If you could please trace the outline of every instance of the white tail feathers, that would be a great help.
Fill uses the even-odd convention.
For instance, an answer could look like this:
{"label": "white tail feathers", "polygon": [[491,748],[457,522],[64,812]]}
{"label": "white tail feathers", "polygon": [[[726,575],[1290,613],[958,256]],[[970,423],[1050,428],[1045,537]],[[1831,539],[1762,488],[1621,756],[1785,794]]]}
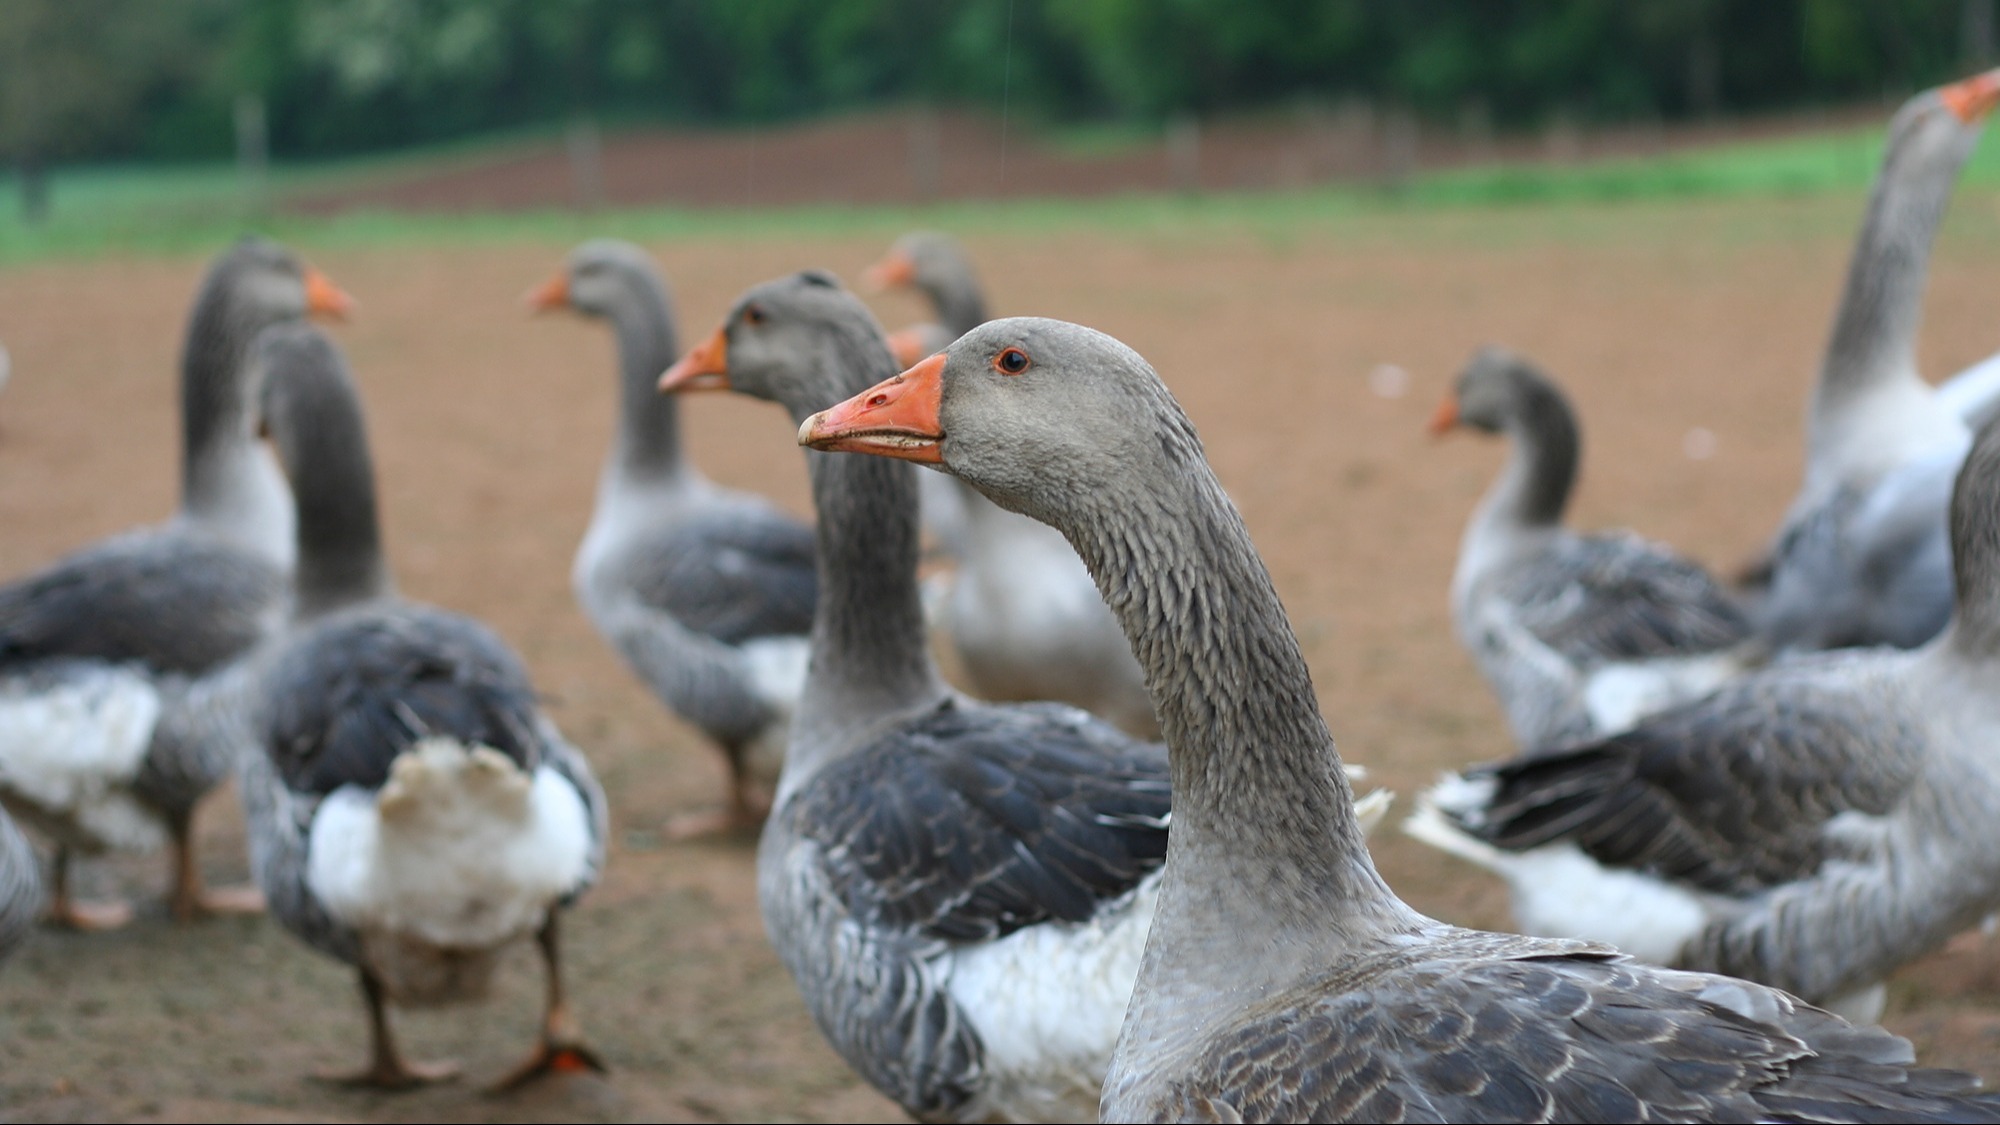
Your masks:
{"label": "white tail feathers", "polygon": [[314,817],[309,843],[308,884],[333,916],[362,930],[391,933],[445,947],[471,949],[505,943],[538,927],[550,905],[580,884],[587,870],[591,822],[582,798],[565,779],[544,767],[531,778],[496,750],[435,737],[416,744],[394,761],[389,779],[378,793],[348,786],[327,797]]}
{"label": "white tail feathers", "polygon": [[23,678],[0,685],[0,788],[38,823],[75,845],[143,850],[158,846],[166,836],[158,817],[137,802],[126,789],[144,762],[163,705],[158,691],[143,672],[100,665],[54,679]]}

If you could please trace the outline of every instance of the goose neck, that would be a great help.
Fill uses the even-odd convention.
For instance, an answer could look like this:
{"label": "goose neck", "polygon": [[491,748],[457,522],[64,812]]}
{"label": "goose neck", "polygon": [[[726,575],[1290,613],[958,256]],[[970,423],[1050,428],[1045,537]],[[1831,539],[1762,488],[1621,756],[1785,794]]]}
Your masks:
{"label": "goose neck", "polygon": [[1473,527],[1496,532],[1554,527],[1561,523],[1578,474],[1581,439],[1572,411],[1550,387],[1526,388],[1504,430],[1511,446],[1506,465],[1480,504]]}
{"label": "goose neck", "polygon": [[[256,539],[261,528],[290,526],[283,510],[289,506],[283,480],[275,463],[261,449],[251,427],[249,348],[256,334],[271,318],[231,305],[225,287],[212,280],[197,303],[184,344],[181,363],[182,425],[183,429],[181,507],[186,514],[214,525],[225,536]],[[276,553],[289,553],[289,544],[263,545]]]}
{"label": "goose neck", "polygon": [[984,298],[977,282],[968,269],[958,268],[947,272],[945,276],[931,277],[919,282],[936,309],[940,323],[956,338],[988,320]]}
{"label": "goose neck", "polygon": [[1958,173],[1972,146],[1960,137],[1945,143],[1907,127],[1894,133],[1869,200],[1848,270],[1815,395],[1814,414],[1836,410],[1865,396],[1865,392],[1896,381],[1920,382],[1915,366],[1915,341],[1921,318],[1921,302],[1934,241]]}
{"label": "goose neck", "polygon": [[1177,927],[1194,932],[1175,941],[1212,950],[1233,933],[1293,932],[1318,949],[1332,936],[1380,932],[1414,918],[1381,881],[1366,850],[1347,781],[1315,697],[1311,677],[1276,591],[1237,511],[1203,461],[1197,444],[1182,453],[1180,471],[1151,475],[1141,487],[1100,489],[1059,522],[1125,630],[1142,667],[1168,744],[1175,809],[1156,937]]}
{"label": "goose neck", "polygon": [[[856,736],[877,726],[885,716],[908,713],[939,702],[948,692],[931,659],[917,575],[920,544],[916,467],[884,458],[806,451],[815,510],[819,593],[812,630],[810,671],[785,766],[785,788],[789,792],[821,766],[858,744]],[[842,340],[809,379],[789,389],[783,403],[797,424],[818,410],[892,375],[895,367],[885,344],[877,340]]]}
{"label": "goose neck", "polygon": [[677,338],[663,294],[648,299],[636,292],[611,309],[610,317],[617,349],[619,369],[619,423],[610,461],[619,476],[643,479],[679,476],[683,469],[677,396],[658,393],[658,377],[678,356]]}

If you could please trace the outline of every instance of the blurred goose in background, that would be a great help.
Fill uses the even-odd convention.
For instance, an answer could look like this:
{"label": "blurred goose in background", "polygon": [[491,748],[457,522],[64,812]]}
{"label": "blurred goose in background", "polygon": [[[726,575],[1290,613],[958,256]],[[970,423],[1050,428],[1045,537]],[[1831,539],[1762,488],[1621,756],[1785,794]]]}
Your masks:
{"label": "blurred goose in background", "polygon": [[1151,933],[1099,1110],[1103,1121],[2000,1120],[2000,1100],[1966,1074],[1914,1068],[1910,1044],[1878,1029],[1858,1028],[1773,989],[1716,976],[1645,967],[1604,946],[1456,929],[1417,914],[1387,888],[1371,861],[1302,653],[1241,519],[1208,466],[1193,426],[1144,359],[1109,337],[1068,323],[1025,318],[991,322],[958,339],[947,352],[806,419],[799,438],[808,446],[940,463],[999,502],[1059,525],[1088,563],[1146,665],[1169,742],[1174,822]]}
{"label": "blurred goose in background", "polygon": [[282,246],[251,237],[219,256],[208,270],[191,313],[181,370],[183,446],[181,507],[169,522],[104,540],[0,589],[0,798],[25,822],[56,840],[50,911],[57,922],[86,929],[120,925],[132,916],[125,903],[79,903],[69,891],[71,853],[172,844],[176,863],[171,909],[183,921],[203,910],[253,910],[258,900],[244,889],[204,891],[193,849],[192,820],[196,805],[230,768],[226,752],[191,732],[183,713],[190,682],[246,650],[282,621],[295,549],[291,499],[282,475],[251,432],[253,376],[245,355],[259,329],[314,313],[344,316],[352,301]]}
{"label": "blurred goose in background", "polygon": [[1646,960],[1729,974],[1777,986],[1862,1021],[1880,1017],[1884,977],[2000,908],[2000,723],[2000,426],[1986,428],[1959,475],[1950,518],[1957,594],[1954,616],[1943,634],[1915,652],[1884,648],[1793,657],[1745,675],[1708,696],[1597,743],[1468,771],[1431,791],[1420,806],[1421,838],[1498,872],[1513,888],[1516,919],[1527,932],[1608,941]]}
{"label": "blurred goose in background", "polygon": [[1508,465],[1477,508],[1464,533],[1452,586],[1453,616],[1457,632],[1502,704],[1518,746],[1529,754],[1625,729],[1646,715],[1704,694],[1756,660],[1750,621],[1698,563],[1626,532],[1580,536],[1561,525],[1577,476],[1581,439],[1574,412],[1556,383],[1528,361],[1501,348],[1487,347],[1476,354],[1432,419],[1431,431],[1440,436],[1460,427],[1506,436],[1513,447]]}
{"label": "blurred goose in background", "polygon": [[43,898],[38,859],[28,841],[4,810],[0,808],[0,960],[4,960],[27,936],[42,908]]}
{"label": "blurred goose in background", "polygon": [[[759,847],[759,893],[767,930],[822,1032],[854,1069],[920,1121],[1069,1121],[1089,1118],[1095,1106],[1152,914],[1170,806],[1164,753],[1073,707],[1050,703],[982,704],[948,689],[930,660],[917,588],[918,496],[914,470],[880,460],[807,454],[818,517],[822,588],[811,669],[775,806]],[[715,335],[667,373],[662,387],[715,384],[782,404],[794,420],[893,373],[892,359],[872,315],[831,276],[809,271],[751,288]]]}
{"label": "blurred goose in background", "polygon": [[[1082,707],[1143,738],[1158,738],[1159,730],[1139,665],[1074,550],[1055,530],[1000,508],[953,478],[939,474],[924,483],[926,523],[958,560],[958,571],[941,605],[941,620],[974,695],[993,700],[1058,700]],[[939,325],[907,329],[890,338],[899,362],[906,368],[987,319],[984,297],[967,255],[956,241],[936,231],[904,235],[863,278],[873,288],[914,287],[932,300]],[[933,507],[946,514],[933,520]]]}
{"label": "blurred goose in background", "polygon": [[283,632],[227,671],[228,689],[210,712],[240,750],[241,788],[249,825],[252,865],[277,920],[309,945],[357,969],[371,1024],[371,1062],[342,1081],[398,1089],[452,1076],[455,1067],[406,1062],[390,1034],[386,1004],[433,1005],[482,996],[504,949],[521,938],[536,937],[546,970],[547,1000],[539,1045],[503,1087],[552,1070],[602,1068],[582,1040],[566,1006],[559,961],[558,913],[595,880],[604,856],[606,802],[587,764],[539,709],[526,670],[502,640],[474,619],[397,598],[382,553],[371,464],[357,391],[333,344],[307,326],[279,326],[260,339],[261,418],[297,498],[299,562],[295,611]]}
{"label": "blurred goose in background", "polygon": [[1976,145],[1985,119],[2000,99],[2000,69],[1912,97],[1891,122],[1883,165],[1872,192],[1809,411],[1805,481],[1777,531],[1770,553],[1769,584],[1756,612],[1759,630],[1778,649],[1813,649],[1875,644],[1913,647],[1934,636],[1952,613],[1951,566],[1945,519],[1953,478],[1972,437],[1966,420],[1986,414],[1970,382],[1949,396],[1932,389],[1917,373],[1915,347],[1931,248],[1958,174]]}
{"label": "blurred goose in background", "polygon": [[723,752],[731,777],[729,805],[720,813],[678,818],[667,827],[670,837],[756,827],[777,779],[791,716],[804,683],[807,640],[817,594],[812,529],[759,497],[714,486],[682,454],[677,399],[657,393],[658,375],[679,356],[667,283],[643,250],[627,242],[594,239],[573,250],[567,268],[529,295],[537,310],[565,308],[610,321],[618,346],[619,416],[616,436],[602,471],[592,521],[576,556],[572,579],[577,597],[599,632],[662,702],[711,738]]}

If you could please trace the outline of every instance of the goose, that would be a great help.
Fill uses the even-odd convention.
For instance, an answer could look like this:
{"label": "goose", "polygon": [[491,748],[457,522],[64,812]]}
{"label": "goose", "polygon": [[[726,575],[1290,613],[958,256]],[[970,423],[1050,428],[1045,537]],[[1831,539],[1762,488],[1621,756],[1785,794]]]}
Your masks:
{"label": "goose", "polygon": [[1745,675],[1704,698],[1654,716],[1629,731],[1545,757],[1521,759],[1447,778],[1419,807],[1419,836],[1505,876],[1513,889],[1517,921],[1529,932],[1609,941],[1647,960],[1739,976],[1774,985],[1863,1021],[1880,1017],[1885,978],[1901,965],[1935,949],[2000,905],[2000,839],[1990,827],[1990,808],[2000,801],[2000,762],[1993,749],[2000,727],[2000,515],[2000,427],[1986,427],[1959,474],[1950,520],[1957,599],[1950,626],[1920,650],[1883,648],[1795,657]]}
{"label": "goose", "polygon": [[[979,704],[946,688],[928,655],[917,581],[917,485],[909,466],[812,454],[807,457],[817,509],[822,591],[806,694],[796,717],[775,807],[759,842],[757,883],[766,930],[822,1033],[855,1070],[920,1121],[1074,1121],[1093,1114],[1153,909],[1170,808],[1164,753],[1071,706],[1052,703]],[[829,275],[810,271],[756,286],[741,297],[721,328],[665,375],[663,388],[715,384],[782,404],[797,423],[818,405],[876,381],[895,369],[879,328],[862,304]]]}
{"label": "goose", "polygon": [[249,237],[218,256],[207,272],[191,313],[181,370],[183,444],[181,508],[168,522],[103,540],[0,588],[0,797],[23,821],[56,840],[50,891],[53,922],[92,930],[122,925],[133,916],[127,903],[78,901],[69,892],[72,853],[118,848],[147,850],[169,841],[175,858],[171,910],[182,921],[204,912],[258,910],[258,899],[245,888],[204,888],[193,851],[193,814],[198,801],[229,772],[227,755],[191,735],[182,711],[191,681],[246,650],[282,621],[294,551],[291,502],[283,477],[250,431],[250,371],[244,355],[260,328],[313,313],[342,318],[353,302],[324,276],[275,243]]}
{"label": "goose", "polygon": [[1977,404],[1938,394],[1916,371],[1915,344],[1931,247],[1957,175],[1978,141],[1984,119],[2000,100],[2000,68],[1911,98],[1893,119],[1881,171],[1871,195],[1809,409],[1804,481],[1781,523],[1769,552],[1769,585],[1758,610],[1758,630],[1778,649],[1814,649],[1887,643],[1906,649],[1924,643],[1944,627],[1952,606],[1945,514],[1953,479],[1972,437],[1966,418],[1980,416]]}
{"label": "goose", "polygon": [[372,471],[357,391],[334,345],[310,327],[283,325],[260,336],[257,359],[264,372],[259,415],[296,495],[299,552],[296,605],[284,630],[217,677],[226,681],[209,708],[221,741],[236,747],[254,872],[278,921],[306,944],[356,969],[371,1026],[370,1063],[355,1072],[328,1076],[350,1084],[397,1089],[452,1077],[456,1066],[405,1061],[392,1036],[386,1004],[433,1005],[475,998],[487,988],[503,950],[533,935],[546,965],[547,999],[539,1045],[501,1085],[511,1086],[548,1071],[603,1067],[584,1043],[566,1004],[559,961],[559,912],[594,882],[604,857],[607,806],[587,763],[538,708],[525,668],[503,641],[476,620],[397,597],[381,549]]}
{"label": "goose", "polygon": [[1114,338],[1079,326],[1035,317],[994,321],[963,336],[945,352],[802,421],[799,441],[813,449],[867,453],[940,465],[1002,505],[1060,527],[1088,565],[1142,660],[1167,737],[1175,809],[1157,908],[1100,1106],[1103,1121],[2000,1120],[2000,1101],[1968,1075],[1913,1067],[1910,1044],[1879,1029],[1856,1027],[1777,990],[1724,977],[1645,966],[1604,945],[1465,930],[1427,918],[1399,900],[1374,868],[1303,655],[1241,518],[1207,464],[1195,429],[1149,364]]}
{"label": "goose", "polygon": [[[972,693],[990,700],[1057,700],[1077,705],[1144,739],[1160,736],[1141,671],[1082,563],[1060,533],[1001,508],[951,477],[927,475],[923,500],[926,519],[958,561],[957,573],[941,603],[941,621]],[[863,279],[871,288],[914,287],[932,300],[939,323],[901,332],[890,340],[905,368],[987,319],[985,298],[967,255],[956,241],[939,232],[919,231],[902,236]]]}
{"label": "goose", "polygon": [[1702,695],[1754,659],[1750,621],[1703,568],[1675,552],[1627,533],[1578,535],[1561,524],[1576,477],[1580,439],[1575,414],[1555,381],[1526,360],[1504,349],[1488,346],[1476,354],[1441,403],[1429,428],[1439,437],[1459,427],[1506,435],[1514,447],[1510,462],[1478,507],[1464,533],[1451,590],[1454,625],[1505,709],[1517,745],[1532,753],[1624,729],[1651,712]]}
{"label": "goose", "polygon": [[792,712],[802,689],[816,588],[812,528],[758,497],[718,487],[707,481],[682,453],[677,402],[654,388],[659,375],[678,355],[668,287],[646,252],[627,242],[599,239],[575,248],[566,267],[531,294],[530,303],[539,310],[566,308],[611,322],[620,357],[618,431],[601,473],[593,517],[575,558],[572,579],[577,598],[598,631],[661,702],[712,738],[729,765],[731,794],[725,811],[678,817],[665,828],[671,838],[756,828],[775,783]]}
{"label": "goose", "polygon": [[43,899],[38,860],[29,842],[4,809],[0,809],[0,960],[4,960],[27,936],[41,910]]}

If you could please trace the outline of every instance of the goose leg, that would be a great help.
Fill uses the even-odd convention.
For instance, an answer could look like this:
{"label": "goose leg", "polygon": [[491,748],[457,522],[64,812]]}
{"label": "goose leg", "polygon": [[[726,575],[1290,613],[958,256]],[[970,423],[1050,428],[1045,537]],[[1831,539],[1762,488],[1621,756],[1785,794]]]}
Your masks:
{"label": "goose leg", "polygon": [[545,1075],[589,1071],[604,1073],[608,1069],[595,1052],[585,1043],[579,1027],[567,1008],[561,973],[557,911],[553,907],[537,938],[545,964],[546,1006],[540,1042],[525,1060],[491,1088],[494,1094],[515,1089]]}
{"label": "goose leg", "polygon": [[201,917],[222,914],[254,914],[263,912],[265,905],[263,895],[256,888],[245,885],[210,889],[204,886],[196,854],[192,827],[193,815],[191,811],[169,818],[175,866],[175,882],[171,897],[171,909],[176,920],[185,924]]}
{"label": "goose leg", "polygon": [[369,1012],[371,1031],[371,1062],[361,1070],[349,1072],[325,1072],[315,1075],[317,1079],[341,1085],[391,1090],[405,1090],[456,1078],[459,1072],[457,1064],[451,1062],[423,1063],[406,1062],[396,1047],[388,1020],[384,988],[374,974],[364,967],[360,971],[360,984]]}
{"label": "goose leg", "polygon": [[662,835],[669,840],[681,840],[754,831],[760,828],[769,812],[767,803],[752,798],[753,783],[749,775],[746,752],[740,748],[733,748],[726,754],[730,772],[729,804],[725,809],[702,813],[689,814],[672,818],[662,830]]}
{"label": "goose leg", "polygon": [[58,845],[53,862],[49,911],[51,924],[81,931],[98,931],[120,928],[130,923],[134,915],[132,907],[124,902],[85,903],[74,900],[69,891],[69,868],[72,852],[67,845]]}

